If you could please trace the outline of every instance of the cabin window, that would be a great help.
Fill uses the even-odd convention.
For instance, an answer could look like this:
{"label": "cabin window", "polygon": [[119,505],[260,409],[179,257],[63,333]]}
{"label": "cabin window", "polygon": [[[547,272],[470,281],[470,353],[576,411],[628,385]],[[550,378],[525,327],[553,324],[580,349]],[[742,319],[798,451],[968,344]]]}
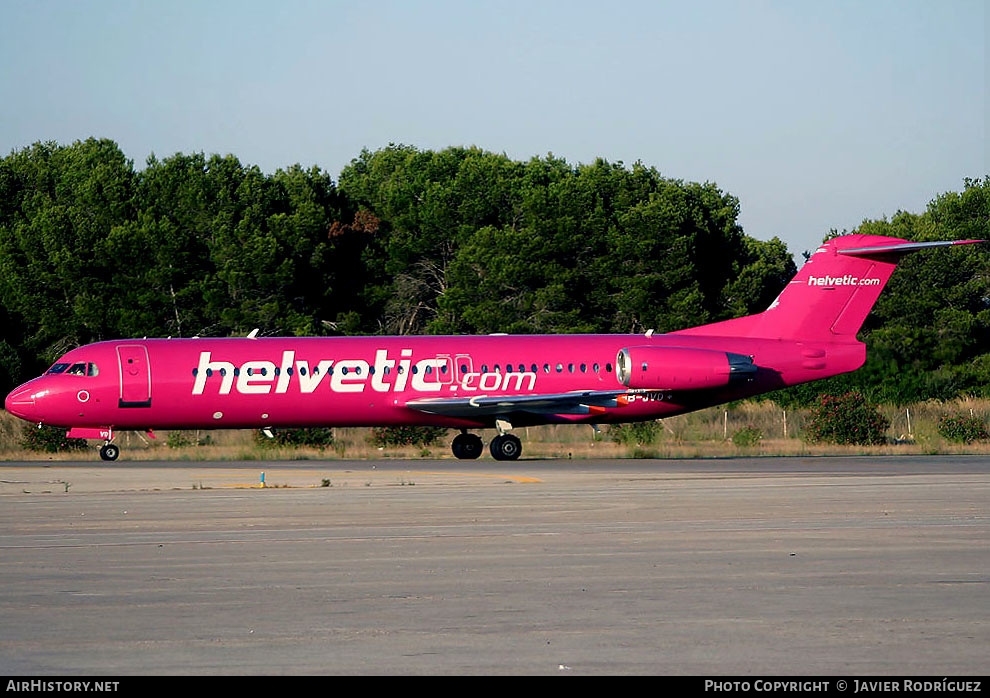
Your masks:
{"label": "cabin window", "polygon": [[580,369],[582,373],[586,373],[587,369],[587,368],[586,364],[582,363],[580,366]]}
{"label": "cabin window", "polygon": [[556,370],[558,373],[562,372],[563,368],[563,366],[561,363],[557,363],[556,366]]}
{"label": "cabin window", "polygon": [[594,363],[593,365],[593,369],[596,373],[600,372],[600,366],[598,363]]}
{"label": "cabin window", "polygon": [[610,373],[612,372],[612,368],[610,363],[606,363],[605,368],[606,368],[606,372]]}
{"label": "cabin window", "polygon": [[571,364],[568,364],[568,370],[570,373],[574,373],[574,368],[575,368],[573,363],[569,363]]}

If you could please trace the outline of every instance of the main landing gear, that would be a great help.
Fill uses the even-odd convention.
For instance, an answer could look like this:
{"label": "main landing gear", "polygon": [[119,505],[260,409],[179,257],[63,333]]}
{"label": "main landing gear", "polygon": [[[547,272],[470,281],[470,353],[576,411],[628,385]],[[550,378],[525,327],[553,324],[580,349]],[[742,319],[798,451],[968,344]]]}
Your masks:
{"label": "main landing gear", "polygon": [[493,439],[490,443],[489,448],[491,455],[497,460],[514,460],[518,459],[522,451],[522,447],[520,439],[511,434],[500,434]]}
{"label": "main landing gear", "polygon": [[[489,450],[493,458],[497,460],[514,460],[518,459],[522,451],[521,441],[514,435],[504,433],[496,436],[489,444]],[[484,449],[482,440],[478,435],[467,432],[463,432],[455,437],[452,443],[452,452],[457,459],[476,459],[480,457]]]}
{"label": "main landing gear", "polygon": [[483,443],[480,437],[475,434],[464,432],[455,437],[452,443],[452,451],[455,457],[459,459],[477,459],[483,453]]}

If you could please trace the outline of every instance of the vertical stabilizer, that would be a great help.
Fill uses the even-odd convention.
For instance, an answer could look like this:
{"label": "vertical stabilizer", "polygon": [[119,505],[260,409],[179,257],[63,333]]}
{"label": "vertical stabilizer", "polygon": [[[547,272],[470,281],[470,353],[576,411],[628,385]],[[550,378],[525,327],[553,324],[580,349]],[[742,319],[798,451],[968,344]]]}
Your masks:
{"label": "vertical stabilizer", "polygon": [[875,257],[843,254],[843,250],[890,245],[894,247],[906,241],[895,238],[855,235],[834,238],[817,249],[767,310],[759,315],[760,320],[754,326],[754,336],[821,341],[844,339],[853,340],[897,265],[899,254],[888,251]]}

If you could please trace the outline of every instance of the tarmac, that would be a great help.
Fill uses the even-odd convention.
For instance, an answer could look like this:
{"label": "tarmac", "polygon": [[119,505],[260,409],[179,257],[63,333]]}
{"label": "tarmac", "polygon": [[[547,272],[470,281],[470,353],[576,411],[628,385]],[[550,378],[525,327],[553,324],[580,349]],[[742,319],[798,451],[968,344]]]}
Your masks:
{"label": "tarmac", "polygon": [[914,456],[582,461],[369,461],[26,463],[0,464],[0,672],[7,675],[479,675],[930,676],[985,675],[990,633],[990,456]]}

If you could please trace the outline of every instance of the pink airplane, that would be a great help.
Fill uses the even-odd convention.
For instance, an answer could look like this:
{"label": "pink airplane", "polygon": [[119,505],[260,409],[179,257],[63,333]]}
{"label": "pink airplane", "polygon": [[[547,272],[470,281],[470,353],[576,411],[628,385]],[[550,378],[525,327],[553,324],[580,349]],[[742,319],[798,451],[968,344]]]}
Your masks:
{"label": "pink airplane", "polygon": [[456,458],[477,459],[483,451],[482,439],[468,429],[496,428],[489,450],[497,460],[515,460],[522,452],[521,441],[509,432],[513,427],[551,423],[615,423],[663,418],[855,370],[865,361],[865,345],[855,337],[902,255],[931,247],[981,242],[977,240],[917,243],[889,237],[854,235],[833,238],[818,249],[773,303],[762,313],[661,335],[594,335],[387,336],[313,338],[248,338],[119,340],[95,343],[67,352],[43,375],[15,389],[5,399],[5,409],[24,420],[68,428],[67,437],[104,440],[100,456],[111,462],[120,454],[113,435],[120,430],[248,428],[327,426],[432,425],[461,429],[451,446]]}

